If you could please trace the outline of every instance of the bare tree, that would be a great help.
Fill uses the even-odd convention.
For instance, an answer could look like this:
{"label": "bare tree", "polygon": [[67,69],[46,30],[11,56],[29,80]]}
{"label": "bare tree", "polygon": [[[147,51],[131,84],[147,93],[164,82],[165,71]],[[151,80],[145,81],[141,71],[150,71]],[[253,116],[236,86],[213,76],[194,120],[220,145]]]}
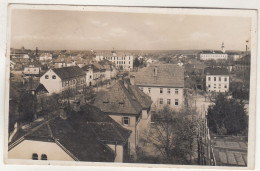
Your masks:
{"label": "bare tree", "polygon": [[196,111],[183,109],[179,111],[175,111],[166,106],[156,114],[160,116],[155,122],[152,130],[150,133],[149,140],[155,148],[161,153],[162,163],[181,164],[192,164],[192,160],[195,153],[197,149],[194,145],[196,141],[198,129],[198,123],[196,117],[192,117],[195,112]]}

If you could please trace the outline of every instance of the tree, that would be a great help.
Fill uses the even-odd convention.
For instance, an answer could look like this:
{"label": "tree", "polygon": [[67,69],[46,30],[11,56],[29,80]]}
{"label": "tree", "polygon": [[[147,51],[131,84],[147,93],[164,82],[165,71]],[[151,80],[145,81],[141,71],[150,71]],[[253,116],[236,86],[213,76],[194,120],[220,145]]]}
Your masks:
{"label": "tree", "polygon": [[85,101],[89,103],[93,103],[94,101],[95,94],[92,87],[90,86],[88,87],[84,87],[83,92],[84,97]]}
{"label": "tree", "polygon": [[210,106],[209,105],[208,113],[208,117],[209,129],[214,133],[216,133],[220,135],[232,135],[243,134],[247,135],[248,122],[248,118],[245,111],[243,102],[233,99],[227,99],[224,95],[220,94],[216,97],[215,104]]}
{"label": "tree", "polygon": [[177,112],[173,110],[166,106],[156,114],[160,116],[155,122],[154,127],[149,135],[149,140],[155,148],[155,149],[159,151],[162,157],[162,163],[181,164],[192,164],[192,160],[195,153],[196,147],[195,149],[194,143],[197,137],[198,125],[198,120],[191,114],[195,114],[195,111],[191,110],[183,109]]}
{"label": "tree", "polygon": [[19,121],[22,122],[30,122],[37,118],[36,112],[37,104],[37,98],[33,95],[30,93],[24,93],[26,94],[22,95],[20,100],[19,101],[19,105],[18,109],[19,115]]}
{"label": "tree", "polygon": [[137,71],[140,64],[140,60],[139,62],[138,58],[135,58],[133,64],[133,66],[136,70]]}

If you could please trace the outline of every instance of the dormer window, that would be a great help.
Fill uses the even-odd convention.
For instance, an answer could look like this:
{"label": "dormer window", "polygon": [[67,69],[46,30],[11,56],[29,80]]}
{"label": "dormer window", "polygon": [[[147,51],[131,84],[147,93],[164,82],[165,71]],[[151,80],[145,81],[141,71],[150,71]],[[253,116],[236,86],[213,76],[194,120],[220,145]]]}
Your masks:
{"label": "dormer window", "polygon": [[46,154],[42,154],[41,156],[41,160],[47,160],[47,155]]}
{"label": "dormer window", "polygon": [[38,160],[38,154],[37,153],[33,153],[32,156],[32,160]]}

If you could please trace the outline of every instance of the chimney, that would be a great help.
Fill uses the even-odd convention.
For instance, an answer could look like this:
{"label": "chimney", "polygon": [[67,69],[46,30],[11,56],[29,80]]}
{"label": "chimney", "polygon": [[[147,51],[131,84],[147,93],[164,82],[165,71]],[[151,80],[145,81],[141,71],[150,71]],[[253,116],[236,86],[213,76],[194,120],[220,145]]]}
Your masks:
{"label": "chimney", "polygon": [[135,85],[135,75],[131,75],[130,78],[130,83],[131,85]]}
{"label": "chimney", "polygon": [[154,69],[154,76],[157,77],[157,71],[158,73],[157,69],[157,65]]}

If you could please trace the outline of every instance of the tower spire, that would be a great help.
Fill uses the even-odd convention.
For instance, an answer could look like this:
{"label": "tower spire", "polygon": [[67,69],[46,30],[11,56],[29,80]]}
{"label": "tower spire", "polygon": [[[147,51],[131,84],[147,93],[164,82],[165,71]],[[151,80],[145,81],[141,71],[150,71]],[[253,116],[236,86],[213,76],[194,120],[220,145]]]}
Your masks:
{"label": "tower spire", "polygon": [[225,49],[224,42],[222,40],[221,50],[224,54],[225,53]]}

